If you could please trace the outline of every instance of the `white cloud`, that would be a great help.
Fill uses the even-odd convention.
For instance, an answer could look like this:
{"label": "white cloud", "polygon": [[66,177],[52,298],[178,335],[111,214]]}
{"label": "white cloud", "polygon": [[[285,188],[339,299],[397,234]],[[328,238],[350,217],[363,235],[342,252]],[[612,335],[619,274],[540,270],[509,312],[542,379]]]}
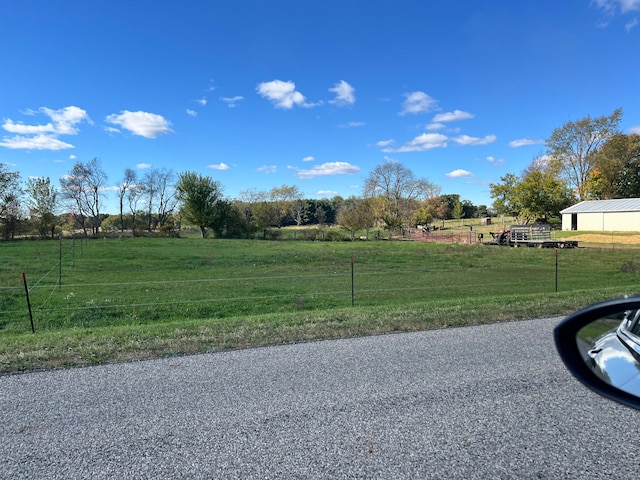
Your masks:
{"label": "white cloud", "polygon": [[140,163],[135,166],[139,169],[148,169],[152,167],[152,164],[144,163]]}
{"label": "white cloud", "polygon": [[327,190],[320,190],[315,193],[319,196],[323,196],[326,197],[331,196],[335,196],[339,193],[337,191]]}
{"label": "white cloud", "polygon": [[76,155],[71,154],[70,156],[69,154],[69,159],[71,160],[75,160],[77,158]]}
{"label": "white cloud", "polygon": [[428,124],[425,126],[425,130],[430,131],[442,130],[443,129],[446,127],[443,123],[435,122],[433,123]]}
{"label": "white cloud", "polygon": [[198,115],[199,114],[195,111],[191,109],[186,109],[186,113],[191,116],[194,117]]}
{"label": "white cloud", "polygon": [[17,135],[13,137],[4,137],[2,141],[0,141],[0,146],[11,149],[44,150],[52,150],[56,151],[65,149],[74,148],[74,146],[68,143],[58,140],[55,136],[45,135],[42,134],[29,137]]}
{"label": "white cloud", "polygon": [[455,110],[452,112],[448,112],[442,113],[435,115],[432,121],[435,123],[439,123],[457,121],[475,118],[473,114],[459,110]]}
{"label": "white cloud", "polygon": [[219,164],[213,164],[207,165],[207,168],[218,170],[222,171],[227,170],[230,168],[226,163],[222,162]]}
{"label": "white cloud", "polygon": [[104,128],[105,132],[110,133],[108,134],[120,133],[120,130],[114,127],[106,126]]}
{"label": "white cloud", "polygon": [[295,105],[303,107],[313,107],[319,104],[308,103],[303,95],[295,89],[295,83],[290,81],[286,82],[279,80],[275,80],[270,82],[264,82],[259,84],[256,89],[259,94],[264,98],[266,98],[274,104],[276,108],[289,109],[293,108]]}
{"label": "white cloud", "polygon": [[232,108],[236,107],[237,103],[245,99],[244,98],[243,96],[235,96],[233,97],[220,97],[220,100],[227,104],[228,108]]}
{"label": "white cloud", "polygon": [[15,133],[23,135],[51,133],[55,133],[55,128],[51,122],[45,125],[26,125],[20,122],[15,124],[11,119],[7,119],[2,126],[3,129],[11,133]]}
{"label": "white cloud", "polygon": [[420,152],[436,148],[446,148],[448,137],[444,135],[436,133],[423,133],[404,145],[398,148],[392,148],[388,147],[383,149],[382,151],[388,153]]}
{"label": "white cloud", "polygon": [[308,162],[315,161],[315,157],[311,156],[307,156],[303,158],[302,159],[303,162]]}
{"label": "white cloud", "polygon": [[451,178],[472,178],[476,176],[473,173],[466,170],[460,169],[458,169],[451,172],[445,174],[446,177]]}
{"label": "white cloud", "polygon": [[395,140],[391,139],[387,140],[379,141],[375,144],[376,147],[381,148],[389,147],[395,143]]}
{"label": "white cloud", "polygon": [[364,122],[360,122],[354,121],[352,122],[347,122],[349,123],[339,125],[339,128],[351,128],[360,127],[366,125],[366,123]]}
{"label": "white cloud", "polygon": [[207,100],[204,96],[200,99],[195,100],[195,102],[202,106],[206,106],[208,101]]}
{"label": "white cloud", "polygon": [[[603,17],[600,21],[599,27],[607,27],[613,18],[620,13],[621,15],[625,15],[635,11],[640,11],[640,0],[592,0],[591,3],[601,10]],[[638,21],[635,18],[624,25],[628,32],[637,25]]]}
{"label": "white cloud", "polygon": [[343,80],[340,81],[328,90],[336,94],[334,99],[328,102],[339,107],[347,106],[351,106],[355,103],[356,99],[354,94],[355,90],[350,84]]}
{"label": "white cloud", "polygon": [[486,145],[495,142],[498,138],[494,135],[488,135],[482,138],[478,137],[473,137],[466,135],[461,135],[452,139],[457,143],[463,145],[472,145],[476,146],[481,145]]}
{"label": "white cloud", "polygon": [[277,166],[275,165],[264,165],[256,169],[258,170],[256,171],[261,172],[266,174],[275,173],[277,170]]}
{"label": "white cloud", "polygon": [[629,128],[629,132],[633,134],[637,134],[640,135],[640,125],[632,127]]}
{"label": "white cloud", "polygon": [[437,101],[424,92],[418,91],[404,94],[405,98],[400,115],[411,114],[418,114],[428,112],[434,110],[437,106]]}
{"label": "white cloud", "polygon": [[494,165],[498,166],[503,164],[504,163],[504,159],[498,159],[492,156],[487,156],[486,159],[488,162]]}
{"label": "white cloud", "polygon": [[59,135],[77,135],[79,131],[76,125],[84,121],[90,124],[94,124],[86,111],[76,106],[70,106],[58,110],[54,110],[47,107],[42,107],[37,111],[29,109],[22,114],[31,116],[41,113],[49,117],[51,121],[43,125],[28,125],[21,122],[15,122],[11,119],[6,119],[2,127],[6,132],[18,134],[13,137],[6,137],[0,142],[0,146],[13,149],[60,150],[74,147],[70,144],[57,139]]}
{"label": "white cloud", "polygon": [[288,166],[288,168],[296,171],[296,176],[301,179],[310,179],[319,176],[347,174],[354,174],[359,172],[360,168],[347,162],[329,162],[321,165],[317,165],[307,170],[298,169],[297,167]]}
{"label": "white cloud", "polygon": [[639,24],[638,18],[636,17],[633,18],[633,19],[625,24],[625,29],[629,32]]}
{"label": "white cloud", "polygon": [[140,111],[133,112],[126,110],[118,114],[112,114],[106,117],[105,121],[109,123],[117,125],[129,131],[135,135],[142,136],[146,138],[156,138],[161,135],[171,133],[170,122],[160,115],[152,113]]}
{"label": "white cloud", "polygon": [[509,141],[509,146],[513,148],[518,148],[524,146],[535,145],[544,144],[544,140],[537,140],[525,138],[520,138],[522,139],[517,139],[510,142]]}

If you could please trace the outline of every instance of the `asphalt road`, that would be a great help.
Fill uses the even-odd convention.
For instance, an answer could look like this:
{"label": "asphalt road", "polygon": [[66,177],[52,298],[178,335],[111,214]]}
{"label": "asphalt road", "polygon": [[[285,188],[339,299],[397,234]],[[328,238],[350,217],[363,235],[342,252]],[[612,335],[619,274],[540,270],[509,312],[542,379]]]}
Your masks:
{"label": "asphalt road", "polygon": [[565,371],[553,348],[551,331],[558,319],[544,319],[453,329],[271,347],[132,363],[24,374],[0,377],[0,479],[200,478],[577,478],[638,478],[640,470],[636,445],[640,413],[605,400],[585,389]]}

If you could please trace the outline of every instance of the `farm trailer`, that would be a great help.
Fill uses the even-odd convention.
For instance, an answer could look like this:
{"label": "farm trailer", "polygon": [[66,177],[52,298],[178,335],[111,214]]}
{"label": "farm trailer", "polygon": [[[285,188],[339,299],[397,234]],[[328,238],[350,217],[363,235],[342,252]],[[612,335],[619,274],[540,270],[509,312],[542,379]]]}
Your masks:
{"label": "farm trailer", "polygon": [[551,238],[551,227],[547,224],[533,224],[531,225],[511,225],[509,230],[501,231],[496,233],[490,232],[493,238],[489,245],[495,245],[510,246],[514,247],[523,246],[543,248],[578,248],[578,241],[572,240],[559,240]]}

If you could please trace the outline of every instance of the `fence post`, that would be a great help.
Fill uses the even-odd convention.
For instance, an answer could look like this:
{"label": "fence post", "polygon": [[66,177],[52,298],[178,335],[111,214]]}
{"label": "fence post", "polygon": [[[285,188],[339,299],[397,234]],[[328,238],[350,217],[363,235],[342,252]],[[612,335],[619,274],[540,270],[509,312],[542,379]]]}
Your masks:
{"label": "fence post", "polygon": [[58,285],[61,286],[62,284],[62,279],[61,281],[62,275],[62,240],[60,240],[59,243],[59,278]]}
{"label": "fence post", "polygon": [[22,276],[25,289],[27,303],[32,333],[35,333],[35,329],[34,324],[32,312],[28,287],[26,277],[26,275],[23,271]]}
{"label": "fence post", "polygon": [[355,304],[355,300],[354,281],[354,258],[352,255],[351,262],[351,290],[352,308]]}
{"label": "fence post", "polygon": [[557,294],[558,290],[558,249],[556,248],[555,254],[556,252],[555,259],[555,291]]}

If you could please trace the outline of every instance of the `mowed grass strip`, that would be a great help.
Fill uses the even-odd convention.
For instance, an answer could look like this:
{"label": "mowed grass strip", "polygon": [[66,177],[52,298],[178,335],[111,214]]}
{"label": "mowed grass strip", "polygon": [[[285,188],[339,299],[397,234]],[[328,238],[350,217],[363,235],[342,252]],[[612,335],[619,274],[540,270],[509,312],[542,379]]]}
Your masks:
{"label": "mowed grass strip", "polygon": [[[62,242],[62,277],[59,269],[60,243],[43,241],[0,243],[4,263],[0,267],[0,372],[113,362],[280,343],[455,326],[563,314],[601,299],[638,292],[640,257],[635,250],[610,249],[544,250],[536,249],[382,241],[358,242],[328,242],[121,238]],[[37,333],[31,333],[21,272],[27,272]],[[351,305],[353,259],[355,306]]]}

